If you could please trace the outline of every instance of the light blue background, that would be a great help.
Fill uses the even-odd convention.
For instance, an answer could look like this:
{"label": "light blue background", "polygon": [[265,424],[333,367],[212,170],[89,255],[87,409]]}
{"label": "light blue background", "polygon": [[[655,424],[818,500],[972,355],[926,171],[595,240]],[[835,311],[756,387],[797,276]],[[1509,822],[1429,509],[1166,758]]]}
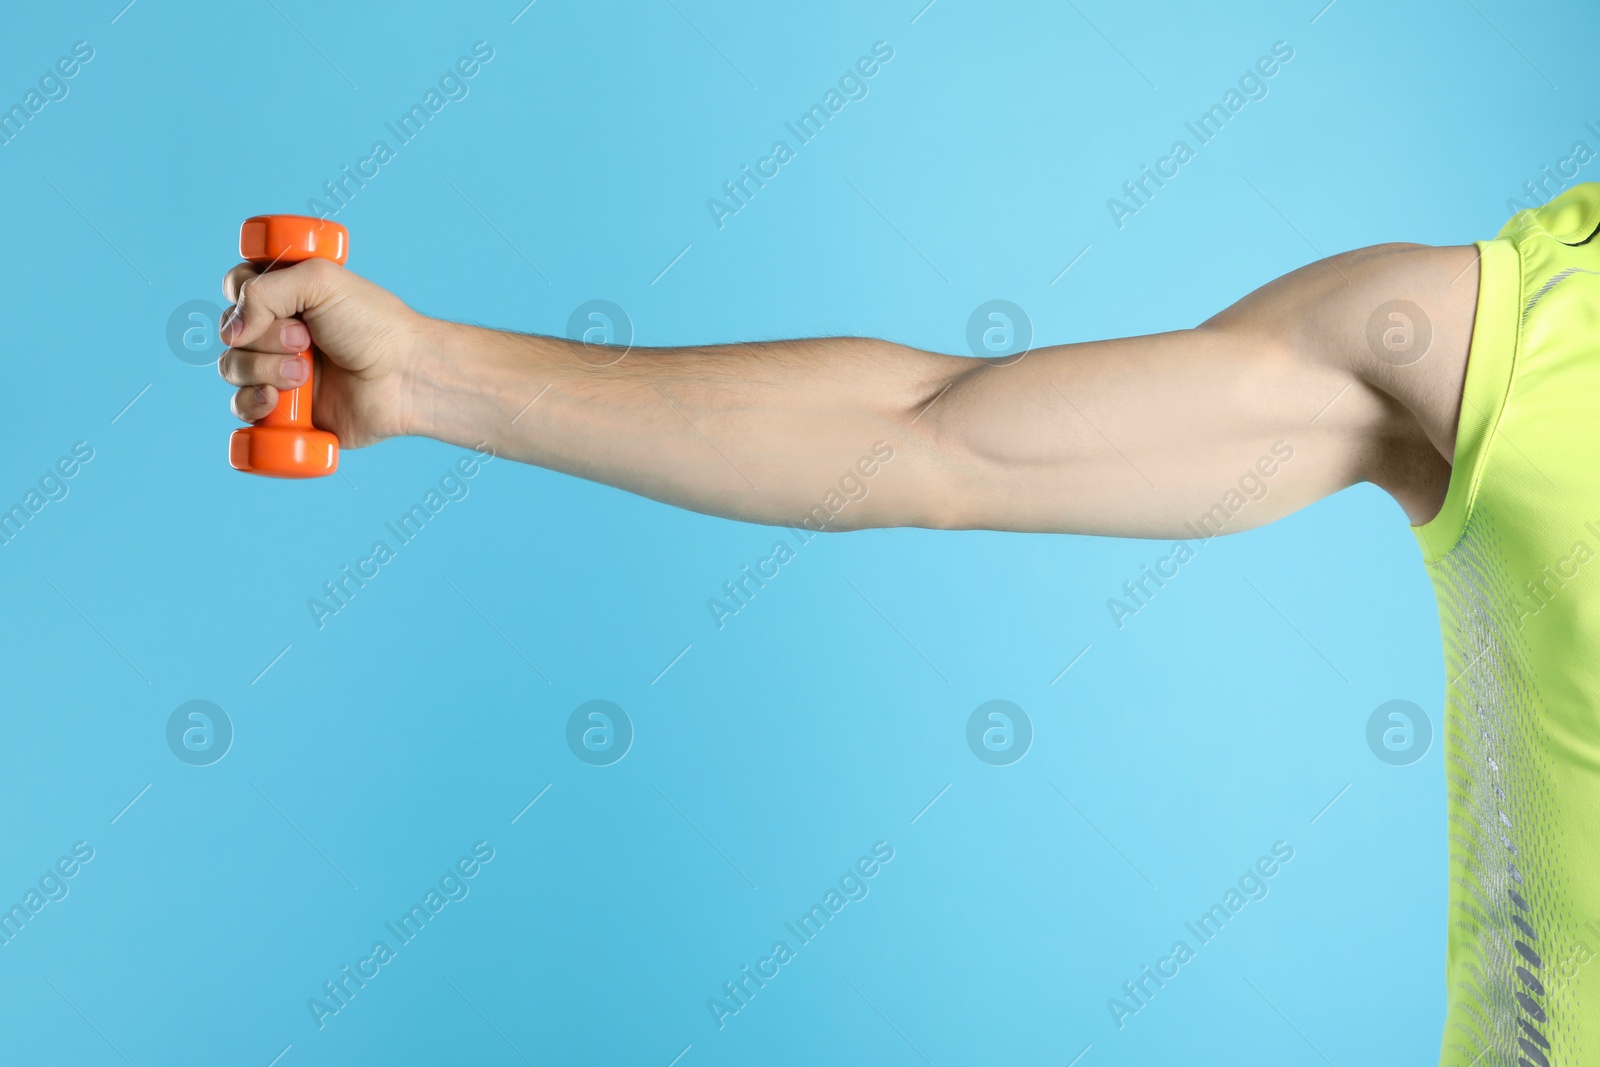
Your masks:
{"label": "light blue background", "polygon": [[[345,210],[355,267],[429,314],[552,334],[589,298],[626,307],[644,345],[854,333],[964,353],[967,315],[996,297],[1025,307],[1043,344],[1185,327],[1317,256],[1390,239],[1455,244],[1493,235],[1519,189],[1597,121],[1593,6],[1560,0],[1530,19],[1508,0],[1210,5],[827,3],[788,7],[682,0],[504,5],[111,2],[11,9],[0,45],[0,102],[12,103],[78,39],[96,56],[0,155],[9,397],[0,438],[0,499],[8,507],[80,439],[96,456],[0,555],[5,757],[0,903],[13,901],[79,839],[96,856],[0,955],[0,1058],[9,1063],[306,1065],[360,1063],[907,1064],[1424,1063],[1436,1055],[1444,1005],[1445,817],[1439,744],[1412,767],[1384,765],[1365,746],[1366,717],[1387,699],[1415,700],[1438,724],[1443,675],[1433,599],[1400,510],[1375,488],[1356,488],[1267,529],[1213,542],[1119,632],[1104,603],[1165,545],[1091,538],[886,531],[818,539],[719,632],[704,602],[773,542],[772,530],[694,515],[507,461],[493,462],[320,633],[304,602],[434,484],[461,450],[412,439],[344,456],[343,477],[293,484],[240,476],[224,464],[227,387],[167,348],[172,310],[218,293],[243,216],[303,206],[480,39],[495,59]],[[305,1004],[477,840],[496,850],[470,889],[319,1032]],[[1120,232],[1104,203],[1280,39],[1296,50],[1269,88]],[[896,55],[832,124],[719,232],[704,204],[879,39]],[[1277,840],[1296,849],[1271,886],[1119,1032],[1107,1002]],[[894,861],[722,1031],[705,1005],[879,839]],[[567,714],[594,697],[624,706],[638,734],[621,763],[591,768],[565,747]],[[188,699],[215,700],[238,734],[215,766],[185,766],[165,746],[166,717]],[[1021,762],[993,768],[966,749],[967,715],[997,697],[1026,708],[1037,735]]]}

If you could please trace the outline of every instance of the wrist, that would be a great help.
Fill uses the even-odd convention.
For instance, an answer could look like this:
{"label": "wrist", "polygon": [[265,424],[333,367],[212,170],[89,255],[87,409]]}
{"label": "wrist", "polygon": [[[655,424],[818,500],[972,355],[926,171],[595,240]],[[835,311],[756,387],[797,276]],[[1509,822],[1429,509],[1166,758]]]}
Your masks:
{"label": "wrist", "polygon": [[418,314],[406,327],[409,343],[405,348],[406,354],[399,369],[396,421],[398,425],[397,436],[415,436],[440,438],[447,421],[443,411],[450,369],[460,365],[454,350],[460,347],[455,336],[458,324]]}
{"label": "wrist", "polygon": [[529,368],[528,354],[518,343],[522,338],[486,328],[419,316],[420,321],[414,326],[409,365],[403,374],[401,422],[405,433],[474,448],[486,443],[497,447],[517,411],[505,409]]}

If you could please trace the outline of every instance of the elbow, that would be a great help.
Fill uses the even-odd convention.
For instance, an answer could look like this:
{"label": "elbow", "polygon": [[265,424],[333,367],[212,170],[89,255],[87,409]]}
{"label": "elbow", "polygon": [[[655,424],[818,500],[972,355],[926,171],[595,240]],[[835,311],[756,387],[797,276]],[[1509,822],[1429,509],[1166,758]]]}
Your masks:
{"label": "elbow", "polygon": [[894,468],[892,478],[885,483],[881,509],[884,525],[951,531],[984,528],[982,490],[995,457],[988,455],[982,438],[971,421],[964,380],[984,367],[969,360],[945,356],[954,363],[935,378],[924,382],[893,417],[884,440],[874,447],[883,447],[882,463]]}

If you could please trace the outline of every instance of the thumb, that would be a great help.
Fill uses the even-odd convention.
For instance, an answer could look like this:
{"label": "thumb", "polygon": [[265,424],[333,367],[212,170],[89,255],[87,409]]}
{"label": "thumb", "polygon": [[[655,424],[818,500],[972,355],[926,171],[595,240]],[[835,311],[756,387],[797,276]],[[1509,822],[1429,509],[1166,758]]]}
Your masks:
{"label": "thumb", "polygon": [[236,303],[224,320],[223,337],[233,347],[250,347],[281,319],[300,318],[308,323],[314,320],[316,311],[335,300],[348,274],[342,267],[328,260],[314,259],[262,273],[252,264],[240,264],[229,272],[225,280],[225,291]]}

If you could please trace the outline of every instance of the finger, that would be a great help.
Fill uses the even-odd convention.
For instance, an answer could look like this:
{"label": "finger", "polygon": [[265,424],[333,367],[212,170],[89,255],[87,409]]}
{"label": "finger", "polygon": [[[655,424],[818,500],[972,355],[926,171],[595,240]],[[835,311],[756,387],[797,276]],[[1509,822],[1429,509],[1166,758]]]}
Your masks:
{"label": "finger", "polygon": [[[238,348],[278,354],[310,351],[312,341],[309,330],[304,323],[296,319],[281,319],[275,321],[266,328],[258,331],[254,339],[248,344],[234,344]],[[237,316],[237,304],[225,311],[220,319],[222,337],[228,341],[237,331],[233,323],[241,321]]]}
{"label": "finger", "polygon": [[235,265],[225,275],[223,281],[223,289],[226,299],[231,302],[238,302],[238,293],[245,282],[261,273],[260,268],[253,264],[246,262]]}
{"label": "finger", "polygon": [[278,398],[278,390],[271,385],[258,385],[239,389],[235,394],[230,405],[235,416],[244,422],[255,422],[270,412],[276,405]]}
{"label": "finger", "polygon": [[226,351],[218,362],[219,375],[228,383],[241,387],[268,385],[281,389],[291,389],[304,384],[311,373],[311,360],[295,354],[285,355],[283,351],[267,352],[231,348]]}
{"label": "finger", "polygon": [[[260,347],[255,342],[282,320],[296,317],[328,300],[333,294],[343,269],[328,260],[315,259],[250,277],[240,275],[237,288],[237,302],[222,337],[233,347]],[[234,279],[240,268],[235,268],[228,277]]]}

